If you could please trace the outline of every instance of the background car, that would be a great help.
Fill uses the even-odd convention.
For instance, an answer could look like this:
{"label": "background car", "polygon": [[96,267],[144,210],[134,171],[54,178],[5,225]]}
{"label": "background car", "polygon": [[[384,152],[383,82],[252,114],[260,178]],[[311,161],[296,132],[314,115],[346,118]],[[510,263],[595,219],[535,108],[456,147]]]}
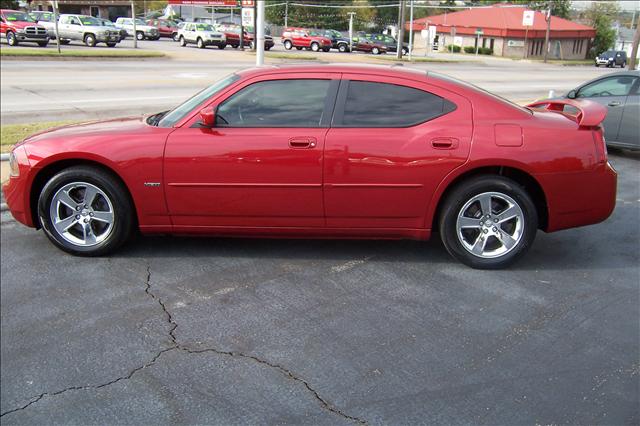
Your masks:
{"label": "background car", "polygon": [[9,46],[16,46],[21,42],[31,42],[36,43],[41,47],[46,47],[50,38],[47,29],[43,26],[37,24],[33,18],[24,12],[5,9],[0,10],[0,35],[5,37]]}
{"label": "background car", "polygon": [[627,59],[627,53],[624,51],[618,51],[610,50],[602,53],[598,55],[595,59],[595,66],[598,67],[601,65],[604,65],[608,67],[612,67],[619,66],[622,68],[626,67]]}
{"label": "background car", "polygon": [[50,39],[56,39],[56,25],[55,15],[53,12],[43,11],[33,11],[28,13],[38,24],[46,28]]}
{"label": "background car", "polygon": [[[389,35],[377,33],[367,34],[366,33],[365,37],[375,43],[383,44],[387,49],[388,52],[397,52],[398,46],[398,41],[393,37]],[[402,55],[405,55],[409,53],[409,47],[407,43],[402,43]]]}
{"label": "background car", "polygon": [[210,24],[202,23],[188,22],[178,31],[178,38],[181,46],[185,47],[189,44],[195,44],[200,48],[204,49],[208,46],[216,46],[220,49],[224,49],[226,46],[226,38],[223,32],[218,31]]}
{"label": "background car", "polygon": [[564,98],[573,99],[587,99],[605,106],[608,111],[606,118],[603,123],[607,146],[640,150],[640,71],[635,71],[625,71],[608,74],[589,81],[566,94]]}
{"label": "background car", "polygon": [[312,35],[312,30],[308,30],[303,28],[289,27],[284,30],[281,37],[281,40],[286,50],[290,50],[294,47],[299,50],[308,49],[316,52],[320,50],[327,52],[331,49],[332,42],[330,39],[322,35]]}
{"label": "background car", "polygon": [[331,48],[335,49],[341,52],[350,52],[349,39],[344,37],[342,33],[336,30],[330,29],[326,29],[324,30],[312,30],[312,35],[320,35],[326,37],[330,39],[332,43]]}
{"label": "background car", "polygon": [[351,50],[354,51],[360,51],[377,55],[387,52],[387,47],[383,44],[373,41],[362,35],[354,39]]}
{"label": "background car", "polygon": [[[462,82],[436,73],[387,66],[325,65],[292,65],[248,69],[225,77],[172,110],[142,118],[132,118],[67,126],[36,134],[16,146],[10,154],[10,180],[2,187],[12,216],[27,226],[42,227],[47,237],[58,247],[75,255],[98,256],[114,251],[138,228],[144,233],[186,233],[219,235],[428,239],[437,230],[449,254],[473,268],[503,268],[523,256],[533,243],[538,228],[548,232],[597,223],[607,218],[615,208],[617,175],[609,164],[600,124],[607,112],[600,104],[582,100],[547,100],[523,108]],[[581,111],[574,115],[557,111],[559,106],[570,105]]]}
{"label": "background car", "polygon": [[91,16],[85,15],[62,14],[59,19],[58,28],[60,40],[66,42],[75,40],[84,42],[88,47],[95,47],[97,43],[104,43],[109,47],[115,47],[120,41],[120,33],[119,29],[104,26],[100,20]]}
{"label": "background car", "polygon": [[111,29],[112,30],[119,31],[120,37],[120,41],[125,40],[127,35],[127,34],[126,30],[118,28],[117,28],[113,22],[107,19],[100,18],[96,18],[102,25]]}
{"label": "background car", "polygon": [[151,26],[146,24],[145,21],[139,18],[136,18],[136,32],[134,35],[134,29],[133,22],[132,18],[118,17],[114,25],[118,28],[126,30],[128,36],[135,36],[137,40],[142,40],[146,39],[151,40],[158,40],[160,36],[158,28]]}
{"label": "background car", "polygon": [[147,25],[152,26],[158,28],[159,33],[160,37],[164,37],[173,39],[174,41],[178,41],[178,26],[176,22],[172,20],[163,18],[154,18],[146,21]]}

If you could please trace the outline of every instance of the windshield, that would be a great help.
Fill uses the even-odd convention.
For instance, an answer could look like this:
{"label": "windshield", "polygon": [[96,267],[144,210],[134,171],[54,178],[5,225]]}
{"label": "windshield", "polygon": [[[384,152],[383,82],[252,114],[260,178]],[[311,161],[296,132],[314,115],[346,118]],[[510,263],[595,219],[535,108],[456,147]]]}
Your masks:
{"label": "windshield", "polygon": [[180,105],[166,114],[158,123],[158,127],[171,127],[181,120],[196,107],[201,104],[214,95],[238,80],[240,78],[237,74],[232,74],[218,81],[195,95]]}
{"label": "windshield", "polygon": [[115,27],[115,24],[113,22],[106,20],[102,20],[101,22],[103,26],[106,26]]}
{"label": "windshield", "polygon": [[141,19],[136,19],[136,25],[146,25],[145,21]]}
{"label": "windshield", "polygon": [[36,20],[41,21],[50,22],[54,22],[54,15],[51,13],[42,13],[40,14],[39,14],[29,15]]}
{"label": "windshield", "polygon": [[603,57],[611,57],[615,56],[615,51],[606,51],[599,56]]}
{"label": "windshield", "polygon": [[209,24],[196,24],[196,30],[199,31],[214,31],[214,28]]}
{"label": "windshield", "polygon": [[80,17],[79,17],[82,24],[88,26],[101,26],[101,24],[99,20],[95,18],[86,16],[82,16]]}
{"label": "windshield", "polygon": [[6,20],[11,22],[14,21],[35,22],[35,20],[31,17],[25,13],[21,12],[9,12],[5,13]]}

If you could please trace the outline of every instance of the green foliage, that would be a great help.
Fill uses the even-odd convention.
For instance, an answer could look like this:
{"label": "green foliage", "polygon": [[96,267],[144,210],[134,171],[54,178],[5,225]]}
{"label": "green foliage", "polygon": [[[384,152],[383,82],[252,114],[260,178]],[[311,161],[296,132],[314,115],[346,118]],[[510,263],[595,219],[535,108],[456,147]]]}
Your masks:
{"label": "green foliage", "polygon": [[591,50],[588,57],[593,57],[613,47],[617,33],[613,27],[613,22],[614,18],[618,13],[620,9],[617,0],[610,2],[593,2],[587,10],[585,15],[591,26],[596,29],[596,36]]}
{"label": "green foliage", "polygon": [[462,52],[461,51],[461,46],[451,44],[446,46],[447,52],[458,53]]}
{"label": "green foliage", "polygon": [[479,53],[485,55],[493,55],[493,49],[489,48],[486,48],[483,47],[479,48]]}
{"label": "green foliage", "polygon": [[[529,7],[534,10],[545,11],[551,8],[551,14],[560,18],[569,19],[570,16],[571,0],[512,0],[507,3],[518,4]],[[505,3],[505,0],[472,0],[471,2],[473,6],[486,5],[492,5],[498,3]]]}
{"label": "green foliage", "polygon": [[146,9],[149,11],[153,11],[162,10],[167,7],[168,1],[166,0],[154,0],[150,1],[146,1]]}
{"label": "green foliage", "polygon": [[473,46],[465,46],[464,48],[464,52],[470,54],[474,54],[476,50],[477,49]]}
{"label": "green foliage", "polygon": [[16,10],[20,7],[17,0],[0,0],[0,8],[3,9],[12,9]]}

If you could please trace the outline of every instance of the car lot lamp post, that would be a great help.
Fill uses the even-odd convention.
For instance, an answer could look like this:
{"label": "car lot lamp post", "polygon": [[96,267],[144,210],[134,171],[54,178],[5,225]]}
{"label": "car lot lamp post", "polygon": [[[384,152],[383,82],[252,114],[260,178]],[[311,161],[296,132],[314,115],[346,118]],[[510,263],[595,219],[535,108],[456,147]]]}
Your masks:
{"label": "car lot lamp post", "polygon": [[256,3],[256,24],[255,28],[256,32],[256,36],[254,38],[254,46],[256,50],[256,65],[261,67],[264,63],[264,56],[265,34],[265,7],[264,0],[257,0]]}
{"label": "car lot lamp post", "polygon": [[53,9],[54,14],[55,26],[55,30],[57,49],[58,53],[61,54],[60,40],[58,22],[59,15],[58,10],[58,4],[57,0],[52,0],[54,1],[51,1]]}
{"label": "car lot lamp post", "polygon": [[134,46],[133,44],[134,49],[137,49],[137,28],[136,24],[135,5],[135,1],[133,0],[131,2],[131,10],[133,26],[133,40]]}

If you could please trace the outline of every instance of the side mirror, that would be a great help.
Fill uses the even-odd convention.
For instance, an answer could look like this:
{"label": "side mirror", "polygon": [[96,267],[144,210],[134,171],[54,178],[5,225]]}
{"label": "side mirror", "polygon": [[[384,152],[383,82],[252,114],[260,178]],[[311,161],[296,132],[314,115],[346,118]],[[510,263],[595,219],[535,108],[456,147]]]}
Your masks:
{"label": "side mirror", "polygon": [[567,98],[571,99],[575,99],[577,97],[577,93],[576,90],[572,90],[567,93]]}
{"label": "side mirror", "polygon": [[215,126],[215,111],[213,108],[209,107],[205,108],[200,111],[200,115],[203,127],[210,128],[216,127]]}

